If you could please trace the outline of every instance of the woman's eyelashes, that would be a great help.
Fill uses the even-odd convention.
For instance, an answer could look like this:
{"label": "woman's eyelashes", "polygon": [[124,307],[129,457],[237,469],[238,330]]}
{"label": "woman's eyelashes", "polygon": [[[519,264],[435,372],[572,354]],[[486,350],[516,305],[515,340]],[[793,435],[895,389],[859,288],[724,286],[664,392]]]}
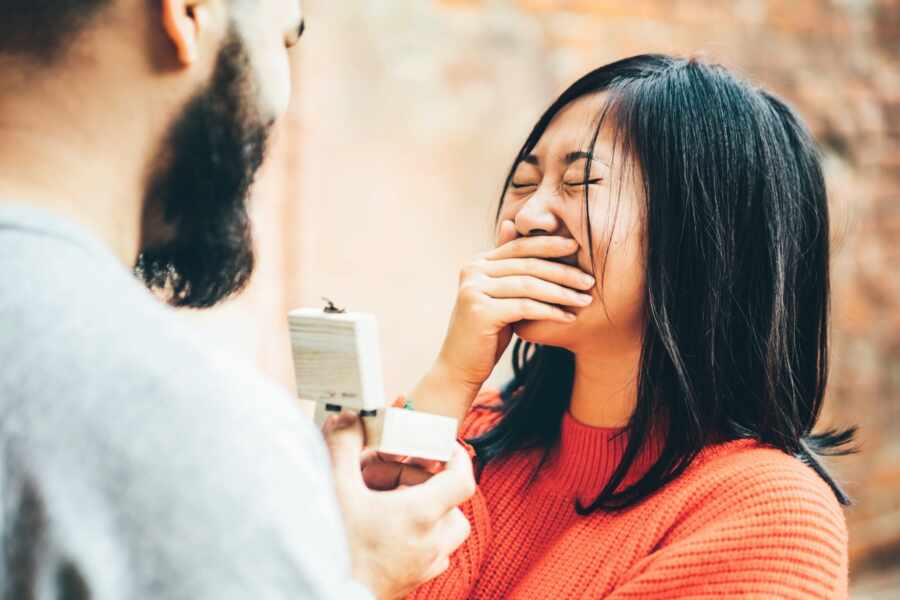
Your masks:
{"label": "woman's eyelashes", "polygon": [[563,185],[570,187],[582,187],[586,185],[596,185],[600,184],[603,180],[603,178],[598,177],[586,180],[576,181],[565,181]]}
{"label": "woman's eyelashes", "polygon": [[[562,185],[569,187],[583,187],[586,185],[598,185],[605,180],[601,177],[597,177],[586,180],[574,181],[564,181]],[[510,186],[514,189],[518,190],[535,189],[540,186],[538,182],[523,182],[511,181]]]}

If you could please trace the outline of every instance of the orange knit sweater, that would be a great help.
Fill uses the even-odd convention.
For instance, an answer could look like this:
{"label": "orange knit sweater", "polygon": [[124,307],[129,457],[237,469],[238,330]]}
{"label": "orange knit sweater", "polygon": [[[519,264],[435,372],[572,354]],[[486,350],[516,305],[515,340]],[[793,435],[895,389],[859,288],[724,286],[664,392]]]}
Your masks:
{"label": "orange knit sweater", "polygon": [[[453,554],[449,570],[411,595],[415,599],[543,599],[564,600],[574,598],[782,598],[839,600],[847,597],[847,534],[842,510],[827,485],[813,471],[793,457],[750,441],[735,441],[706,448],[682,476],[636,506],[613,515],[599,512],[583,517],[574,512],[575,498],[591,501],[611,475],[627,441],[621,431],[585,426],[567,414],[561,424],[561,441],[535,480],[529,485],[540,452],[526,450],[488,464],[480,474],[477,494],[462,507],[473,527],[469,540]],[[463,424],[464,437],[478,436],[492,426],[500,415],[487,407],[500,401],[496,392],[481,395]],[[639,459],[633,478],[649,467],[658,450],[650,449]]]}

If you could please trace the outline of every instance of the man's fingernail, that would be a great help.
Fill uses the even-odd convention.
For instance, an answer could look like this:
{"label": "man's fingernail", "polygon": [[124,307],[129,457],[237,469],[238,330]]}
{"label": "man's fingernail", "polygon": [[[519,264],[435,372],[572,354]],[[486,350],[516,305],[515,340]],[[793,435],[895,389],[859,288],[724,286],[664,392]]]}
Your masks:
{"label": "man's fingernail", "polygon": [[334,416],[330,415],[325,418],[322,424],[321,428],[323,433],[328,434],[333,430],[334,426]]}
{"label": "man's fingernail", "polygon": [[356,417],[353,413],[344,411],[335,417],[335,429],[341,429],[346,428],[351,426],[356,422]]}

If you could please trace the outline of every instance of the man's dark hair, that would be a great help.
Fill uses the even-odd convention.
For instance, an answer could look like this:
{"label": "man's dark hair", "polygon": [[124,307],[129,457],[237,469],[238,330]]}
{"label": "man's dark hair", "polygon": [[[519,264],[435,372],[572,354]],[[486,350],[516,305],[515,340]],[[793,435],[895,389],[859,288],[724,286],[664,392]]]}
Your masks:
{"label": "man's dark hair", "polygon": [[0,57],[7,55],[23,56],[44,63],[50,63],[60,54],[83,28],[87,24],[94,18],[101,9],[109,4],[111,0],[3,0],[0,4]]}

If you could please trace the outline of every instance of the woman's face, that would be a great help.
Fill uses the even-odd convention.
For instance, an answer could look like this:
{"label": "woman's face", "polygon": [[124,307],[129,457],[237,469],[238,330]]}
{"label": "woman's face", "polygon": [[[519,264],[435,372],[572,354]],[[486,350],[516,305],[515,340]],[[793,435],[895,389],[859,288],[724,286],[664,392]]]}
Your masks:
{"label": "woman's face", "polygon": [[523,321],[514,327],[515,333],[525,341],[566,348],[576,353],[614,353],[639,347],[645,318],[644,299],[643,203],[639,191],[639,175],[620,151],[614,152],[613,127],[602,127],[594,148],[588,176],[589,185],[588,204],[593,247],[589,247],[584,199],[585,170],[588,160],[585,150],[595,130],[597,114],[604,97],[599,94],[575,100],[557,114],[530,155],[517,167],[501,207],[499,223],[513,221],[518,236],[551,235],[573,238],[579,245],[579,251],[570,260],[592,275],[592,257],[598,283],[593,293],[594,301],[589,307],[570,309],[578,317],[571,325],[541,321]]}

